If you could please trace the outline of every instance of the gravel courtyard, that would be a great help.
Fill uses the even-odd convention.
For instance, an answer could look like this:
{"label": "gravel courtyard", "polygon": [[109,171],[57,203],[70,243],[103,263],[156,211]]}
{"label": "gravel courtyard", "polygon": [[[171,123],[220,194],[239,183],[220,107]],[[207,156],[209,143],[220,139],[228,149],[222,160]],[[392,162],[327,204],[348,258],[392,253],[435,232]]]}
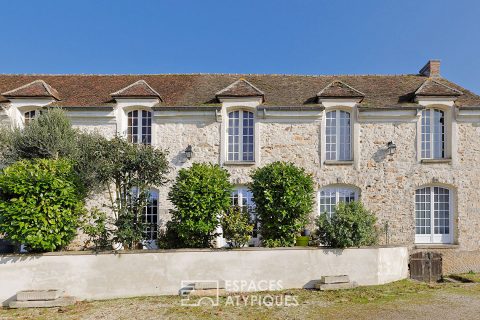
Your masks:
{"label": "gravel courtyard", "polygon": [[293,296],[299,304],[295,306],[268,307],[255,304],[249,305],[252,295],[241,295],[237,306],[228,304],[228,298],[221,298],[219,306],[182,307],[180,303],[181,298],[177,296],[145,297],[88,302],[79,302],[71,307],[62,308],[19,310],[0,309],[0,319],[357,319],[402,319],[478,319],[480,315],[480,283],[448,283],[428,284],[406,280],[382,286],[363,287],[351,290],[324,292],[305,290],[291,290],[278,292],[260,293],[258,295]]}

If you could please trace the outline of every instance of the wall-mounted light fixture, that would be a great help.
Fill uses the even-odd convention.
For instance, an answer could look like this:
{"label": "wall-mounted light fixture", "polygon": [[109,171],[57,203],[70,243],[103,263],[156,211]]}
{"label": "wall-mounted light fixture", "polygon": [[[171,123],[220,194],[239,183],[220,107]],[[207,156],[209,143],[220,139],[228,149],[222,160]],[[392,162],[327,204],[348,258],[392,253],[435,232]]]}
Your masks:
{"label": "wall-mounted light fixture", "polygon": [[190,145],[188,145],[185,150],[184,153],[185,151],[185,155],[188,160],[190,160],[191,159],[193,155],[192,146]]}
{"label": "wall-mounted light fixture", "polygon": [[391,155],[395,154],[397,146],[396,148],[396,146],[393,141],[389,141],[387,144],[387,151],[389,155]]}

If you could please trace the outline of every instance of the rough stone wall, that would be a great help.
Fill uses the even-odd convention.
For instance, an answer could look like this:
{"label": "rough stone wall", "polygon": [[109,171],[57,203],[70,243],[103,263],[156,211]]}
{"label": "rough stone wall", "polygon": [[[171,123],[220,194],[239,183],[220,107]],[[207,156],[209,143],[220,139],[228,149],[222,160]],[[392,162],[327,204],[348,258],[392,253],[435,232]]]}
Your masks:
{"label": "rough stone wall", "polygon": [[[320,165],[320,140],[321,130],[319,121],[271,121],[260,120],[260,166],[278,160],[291,161],[304,168],[313,175],[317,189],[333,184],[343,184],[357,187],[360,191],[360,198],[369,209],[376,213],[381,234],[381,243],[395,244],[404,244],[413,245],[415,236],[414,231],[414,198],[415,190],[424,185],[435,183],[449,187],[453,192],[455,241],[462,250],[474,250],[480,247],[480,200],[477,189],[480,182],[480,172],[477,157],[480,147],[477,142],[480,131],[480,127],[471,123],[459,123],[457,131],[458,141],[458,161],[454,164],[422,164],[418,162],[416,152],[417,124],[413,120],[399,123],[385,122],[361,122],[359,138],[353,140],[360,142],[358,168],[354,165]],[[190,166],[192,162],[207,162],[218,163],[220,158],[220,138],[221,124],[213,119],[201,118],[196,120],[162,120],[154,119],[155,145],[168,151],[171,169],[168,178],[173,181],[179,169]],[[226,167],[231,174],[232,182],[236,184],[244,184],[249,182],[249,174],[257,165],[231,165]],[[170,184],[159,189],[161,208],[166,209],[172,208],[167,199]],[[397,144],[397,152],[392,156],[386,154],[386,143],[391,140]],[[183,152],[188,145],[193,145],[194,156],[192,160],[185,160]],[[383,229],[388,221],[388,235]],[[311,217],[317,216],[317,206]],[[165,221],[169,219],[168,215],[161,220]],[[105,128],[105,132],[112,131]]]}

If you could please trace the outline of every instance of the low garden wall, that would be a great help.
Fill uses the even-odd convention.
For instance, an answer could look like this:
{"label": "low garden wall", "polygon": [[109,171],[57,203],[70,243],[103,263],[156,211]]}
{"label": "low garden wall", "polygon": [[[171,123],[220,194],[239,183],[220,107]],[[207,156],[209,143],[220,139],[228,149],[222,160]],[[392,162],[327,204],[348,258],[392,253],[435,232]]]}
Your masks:
{"label": "low garden wall", "polygon": [[349,275],[351,281],[355,281],[360,285],[371,285],[382,284],[406,278],[408,274],[408,251],[406,247],[376,247],[345,249],[308,248],[280,248],[276,249],[258,248],[249,248],[234,250],[212,250],[206,249],[184,250],[146,251],[95,254],[87,252],[50,253],[39,255],[0,255],[0,300],[4,305],[15,296],[17,291],[31,289],[63,289],[69,295],[82,299],[101,299],[153,295],[177,295],[181,286],[181,280],[244,280],[249,282],[270,281],[280,281],[283,288],[312,288],[317,280],[326,275]]}

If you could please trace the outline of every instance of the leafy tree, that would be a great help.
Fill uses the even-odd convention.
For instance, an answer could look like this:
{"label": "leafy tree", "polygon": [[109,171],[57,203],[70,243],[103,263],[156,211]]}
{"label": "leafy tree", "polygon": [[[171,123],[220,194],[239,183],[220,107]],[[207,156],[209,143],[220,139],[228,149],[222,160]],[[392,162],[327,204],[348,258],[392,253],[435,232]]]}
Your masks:
{"label": "leafy tree", "polygon": [[4,233],[6,238],[18,243],[24,243],[29,251],[51,251],[60,250],[70,243],[75,236],[83,206],[82,198],[78,191],[78,177],[74,171],[70,162],[66,160],[33,159],[35,160],[23,160],[3,169],[0,178],[0,233]]}
{"label": "leafy tree", "polygon": [[85,197],[89,194],[96,192],[100,188],[101,184],[97,177],[98,159],[99,161],[97,147],[99,143],[106,141],[101,135],[93,133],[84,133],[73,128],[65,112],[59,108],[51,108],[44,111],[24,128],[6,128],[4,127],[0,129],[0,160],[2,165],[9,165],[17,161],[24,159],[54,159],[65,158],[70,160],[81,181],[81,185],[78,186]]}
{"label": "leafy tree", "polygon": [[260,225],[260,232],[262,236],[264,245],[269,247],[290,246],[294,246],[296,236],[307,223],[308,216],[311,212],[313,207],[313,181],[310,175],[306,174],[304,169],[296,167],[293,163],[279,162],[274,162],[254,171],[251,176],[253,181],[248,187],[252,192]]}
{"label": "leafy tree", "polygon": [[93,155],[87,155],[86,158],[96,158],[97,169],[94,176],[109,190],[111,208],[113,212],[116,229],[114,233],[114,240],[121,243],[128,248],[134,248],[138,242],[142,240],[145,227],[143,211],[149,200],[149,189],[154,186],[159,187],[166,183],[166,174],[169,170],[165,152],[148,145],[142,145],[132,144],[121,138],[117,137],[111,140],[99,140],[96,148],[92,148]]}
{"label": "leafy tree", "polygon": [[3,151],[6,161],[11,163],[21,159],[28,159],[41,158],[56,159],[68,156],[74,152],[77,131],[73,129],[69,120],[62,109],[56,108],[52,108],[45,111],[33,121],[23,129],[17,128],[3,134],[10,135],[8,148]]}
{"label": "leafy tree", "polygon": [[220,215],[230,207],[230,195],[232,188],[229,178],[228,172],[217,165],[202,163],[194,163],[189,169],[180,169],[174,184],[169,193],[169,199],[176,208],[171,211],[172,219],[167,225],[167,234],[176,234],[178,238],[179,244],[173,246],[192,247],[211,247],[212,241],[216,235],[215,232],[220,223],[219,219]]}
{"label": "leafy tree", "polygon": [[336,207],[335,212],[330,219],[327,214],[321,214],[317,221],[319,239],[322,244],[329,246],[340,248],[376,245],[377,241],[377,231],[375,226],[376,220],[375,215],[365,209],[361,202],[354,201],[347,203],[339,203]]}
{"label": "leafy tree", "polygon": [[251,237],[254,227],[253,223],[251,223],[250,215],[248,211],[243,209],[238,206],[232,206],[228,210],[224,212],[222,216],[221,223],[223,231],[223,235],[231,247],[236,248],[242,247],[246,245]]}

